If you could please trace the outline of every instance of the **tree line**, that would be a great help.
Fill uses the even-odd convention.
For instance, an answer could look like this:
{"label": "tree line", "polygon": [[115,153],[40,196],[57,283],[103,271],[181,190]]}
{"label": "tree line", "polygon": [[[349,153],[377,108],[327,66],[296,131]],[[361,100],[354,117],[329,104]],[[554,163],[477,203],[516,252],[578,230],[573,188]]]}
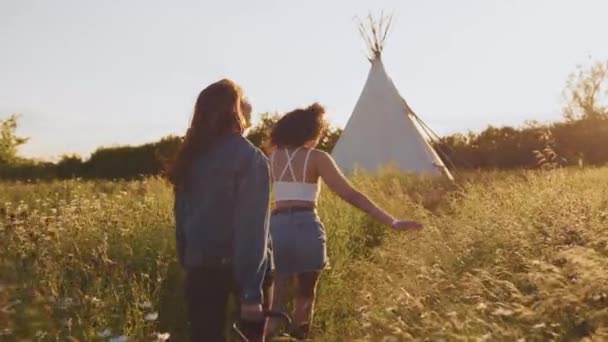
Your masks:
{"label": "tree line", "polygon": [[569,76],[564,93],[563,121],[549,124],[530,123],[521,128],[505,127],[489,127],[480,133],[456,134],[439,139],[435,144],[438,151],[457,168],[494,169],[502,169],[588,165],[595,166],[608,164],[608,102],[608,61],[598,62],[587,68],[579,67],[577,71]]}
{"label": "tree line", "polygon": [[[77,178],[96,179],[135,179],[150,176],[162,175],[177,152],[183,138],[176,136],[167,136],[156,142],[135,146],[102,147],[93,152],[89,158],[85,160],[78,155],[65,155],[57,162],[48,162],[31,160],[19,157],[17,151],[19,146],[27,142],[27,138],[17,137],[16,132],[18,116],[14,115],[1,122],[0,130],[0,163],[0,179],[19,180],[43,180]],[[246,136],[253,144],[266,151],[268,146],[270,130],[278,119],[280,115],[267,113],[261,115],[260,123],[249,129]],[[330,152],[335,144],[342,130],[330,126],[322,138],[318,148]]]}
{"label": "tree line", "polygon": [[[575,165],[602,165],[608,163],[608,106],[606,99],[608,95],[608,61],[596,63],[587,68],[580,68],[569,78],[564,94],[565,100],[563,121],[549,124],[530,123],[522,127],[489,127],[478,133],[454,134],[434,140],[434,146],[449,167],[460,169],[500,169],[557,167]],[[18,156],[18,147],[27,142],[27,138],[16,136],[18,117],[14,115],[5,120],[0,120],[0,179],[22,180],[80,178],[103,179],[131,179],[162,174],[167,164],[178,150],[182,138],[175,136],[168,136],[157,142],[136,146],[98,148],[86,161],[75,155],[64,156],[56,163],[28,160]],[[279,117],[276,113],[262,114],[260,122],[248,131],[247,138],[255,145],[265,150],[268,144],[270,130]],[[341,128],[329,127],[318,146],[321,150],[331,152],[341,133]]]}

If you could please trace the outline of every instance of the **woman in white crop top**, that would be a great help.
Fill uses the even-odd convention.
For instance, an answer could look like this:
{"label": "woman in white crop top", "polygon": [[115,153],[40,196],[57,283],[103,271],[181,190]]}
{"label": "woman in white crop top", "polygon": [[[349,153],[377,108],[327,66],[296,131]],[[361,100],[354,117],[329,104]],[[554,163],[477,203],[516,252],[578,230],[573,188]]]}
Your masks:
{"label": "woman in white crop top", "polygon": [[[275,206],[271,217],[270,228],[275,269],[275,282],[273,298],[273,309],[281,311],[284,292],[290,282],[295,280],[296,288],[294,323],[290,333],[295,337],[304,338],[308,336],[313,314],[316,287],[320,273],[327,263],[325,228],[316,213],[316,204],[319,193],[319,182],[322,178],[328,187],[347,202],[369,214],[387,225],[399,230],[423,228],[419,223],[396,219],[384,211],[351,185],[338,168],[330,155],[315,148],[325,129],[324,108],[316,103],[307,108],[295,110],[283,116],[277,123],[271,133],[271,140],[274,150],[270,156]],[[278,331],[278,322],[272,319],[267,330],[270,336]]]}

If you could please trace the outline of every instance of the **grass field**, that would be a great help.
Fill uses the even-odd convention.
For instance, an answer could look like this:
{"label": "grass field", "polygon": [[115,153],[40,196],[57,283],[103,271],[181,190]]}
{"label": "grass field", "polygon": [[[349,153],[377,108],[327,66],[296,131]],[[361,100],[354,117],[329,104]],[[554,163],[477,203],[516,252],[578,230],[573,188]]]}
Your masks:
{"label": "grass field", "polygon": [[[393,233],[325,191],[321,198],[319,211],[327,229],[331,267],[321,279],[314,326],[315,341],[396,341],[419,340],[444,341],[485,341],[608,340],[608,169],[466,174],[455,186],[443,182],[406,177],[387,171],[375,177],[355,176],[352,182],[395,214],[425,222],[424,231]],[[163,333],[170,333],[172,341],[184,340],[185,319],[180,280],[181,274],[175,258],[171,189],[160,179],[132,182],[99,182],[71,181],[40,184],[0,184],[0,341],[106,340],[123,335],[134,341],[163,340]]]}

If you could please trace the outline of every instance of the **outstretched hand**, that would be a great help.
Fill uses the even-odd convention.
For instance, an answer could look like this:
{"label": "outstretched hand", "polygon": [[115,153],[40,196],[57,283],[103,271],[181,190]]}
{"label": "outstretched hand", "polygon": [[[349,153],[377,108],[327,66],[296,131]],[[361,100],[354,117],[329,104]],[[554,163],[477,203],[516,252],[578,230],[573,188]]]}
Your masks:
{"label": "outstretched hand", "polygon": [[397,220],[393,222],[391,226],[396,230],[415,230],[422,229],[424,226],[420,223],[413,221]]}

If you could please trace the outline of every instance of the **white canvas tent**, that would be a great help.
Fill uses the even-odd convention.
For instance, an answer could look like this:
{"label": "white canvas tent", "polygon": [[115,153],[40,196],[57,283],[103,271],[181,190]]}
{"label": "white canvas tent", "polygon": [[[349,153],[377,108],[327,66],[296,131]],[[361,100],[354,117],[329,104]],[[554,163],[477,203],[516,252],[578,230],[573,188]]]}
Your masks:
{"label": "white canvas tent", "polygon": [[341,169],[348,173],[357,168],[373,173],[383,166],[393,165],[403,171],[452,178],[451,174],[429,142],[429,138],[420,124],[420,120],[401,96],[386,71],[381,59],[382,48],[390,25],[390,20],[375,22],[370,17],[369,28],[362,24],[360,28],[370,50],[371,68],[360,96],[342,134],[333,150],[332,155]]}

